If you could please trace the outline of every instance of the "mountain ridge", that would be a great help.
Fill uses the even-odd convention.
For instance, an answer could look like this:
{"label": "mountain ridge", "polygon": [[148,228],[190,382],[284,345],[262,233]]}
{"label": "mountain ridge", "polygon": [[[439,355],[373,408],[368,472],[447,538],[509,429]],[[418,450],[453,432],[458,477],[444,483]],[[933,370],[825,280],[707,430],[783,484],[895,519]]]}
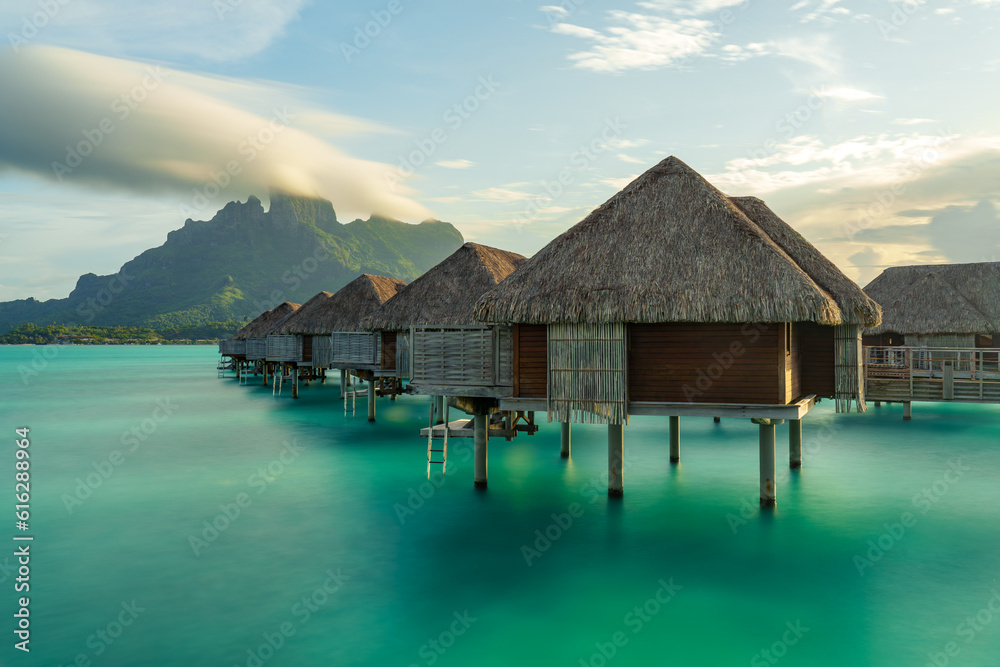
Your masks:
{"label": "mountain ridge", "polygon": [[271,193],[270,207],[266,212],[260,199],[251,195],[246,202],[230,201],[208,221],[187,219],[181,228],[170,231],[165,242],[124,263],[117,273],[101,276],[89,272],[81,276],[67,298],[39,301],[31,297],[0,303],[0,332],[24,323],[165,328],[247,319],[286,300],[302,302],[322,290],[335,291],[363,272],[384,275],[411,281],[449,255],[465,241],[452,224],[434,220],[411,224],[376,216],[343,224],[338,221],[331,201]]}

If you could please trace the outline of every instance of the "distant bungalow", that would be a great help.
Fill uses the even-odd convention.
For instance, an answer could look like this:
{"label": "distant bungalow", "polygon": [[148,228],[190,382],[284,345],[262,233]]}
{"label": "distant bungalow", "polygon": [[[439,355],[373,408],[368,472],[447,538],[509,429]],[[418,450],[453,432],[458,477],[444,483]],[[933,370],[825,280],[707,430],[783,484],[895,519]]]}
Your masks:
{"label": "distant bungalow", "polygon": [[[512,394],[512,358],[511,327],[493,327],[477,321],[474,314],[476,301],[526,261],[522,255],[474,243],[465,243],[461,248],[404,288],[363,322],[363,327],[380,333],[383,341],[382,368],[376,373],[410,380],[407,392],[439,397],[447,396],[475,415],[478,436],[485,450],[487,416],[498,398]],[[445,411],[442,400],[437,400],[434,421],[441,421]],[[408,354],[394,358],[386,352],[391,346]],[[476,476],[477,485],[485,486],[486,478]],[[428,459],[432,462],[433,445],[429,444]],[[483,398],[493,398],[493,402],[475,401]],[[442,451],[441,463],[444,464],[446,451]]]}
{"label": "distant bungalow", "polygon": [[801,420],[819,397],[836,399],[837,411],[865,410],[861,348],[861,327],[880,324],[880,307],[799,234],[754,197],[728,198],[677,158],[671,157],[650,169],[584,219],[551,242],[477,303],[477,317],[488,323],[513,325],[513,392],[500,401],[500,410],[544,410],[567,431],[571,422],[608,424],[609,496],[622,495],[623,428],[631,414],[671,416],[671,460],[679,459],[679,416],[716,416],[750,418],[760,425],[761,505],[775,504],[774,444],[775,425],[791,419],[790,452],[793,467],[801,462]]}
{"label": "distant bungalow", "polygon": [[997,348],[1000,342],[1000,262],[942,265],[919,265],[888,268],[865,288],[867,293],[882,305],[884,315],[881,324],[865,330],[867,388],[874,400],[904,403],[904,419],[911,419],[911,401],[935,401],[1000,402],[1000,372]]}
{"label": "distant bungalow", "polygon": [[1000,345],[1000,262],[942,265],[921,265],[892,267],[885,270],[865,288],[865,292],[882,306],[883,318],[880,326],[865,329],[865,345],[904,345],[912,347],[991,348]]}
{"label": "distant bungalow", "polygon": [[242,328],[228,340],[220,341],[219,351],[221,355],[231,357],[236,365],[237,375],[241,380],[244,376],[243,370],[253,361],[264,373],[264,385],[267,385],[266,367],[267,345],[267,334],[283,320],[299,308],[300,304],[285,302],[272,309],[264,312]]}

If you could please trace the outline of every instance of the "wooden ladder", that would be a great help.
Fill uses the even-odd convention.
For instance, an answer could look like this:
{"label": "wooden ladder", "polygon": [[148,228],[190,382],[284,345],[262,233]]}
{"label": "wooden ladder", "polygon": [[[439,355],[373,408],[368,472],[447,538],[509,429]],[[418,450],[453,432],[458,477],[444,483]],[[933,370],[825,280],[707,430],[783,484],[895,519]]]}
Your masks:
{"label": "wooden ladder", "polygon": [[[448,416],[449,409],[446,400],[443,400],[444,407],[442,435],[438,436],[435,435],[435,409],[436,397],[432,396],[430,406],[430,413],[428,435],[427,460],[427,476],[429,480],[431,476],[432,464],[442,466],[441,471],[442,475],[446,475],[447,471],[447,464],[448,442],[449,437]],[[436,441],[440,441],[441,447],[437,449],[434,446]],[[434,460],[434,454],[440,454],[440,460]]]}
{"label": "wooden ladder", "polygon": [[348,373],[350,390],[344,392],[344,413],[346,418],[348,411],[348,395],[351,399],[351,413],[353,417],[356,413],[356,397],[357,393],[356,386],[356,376],[352,373]]}

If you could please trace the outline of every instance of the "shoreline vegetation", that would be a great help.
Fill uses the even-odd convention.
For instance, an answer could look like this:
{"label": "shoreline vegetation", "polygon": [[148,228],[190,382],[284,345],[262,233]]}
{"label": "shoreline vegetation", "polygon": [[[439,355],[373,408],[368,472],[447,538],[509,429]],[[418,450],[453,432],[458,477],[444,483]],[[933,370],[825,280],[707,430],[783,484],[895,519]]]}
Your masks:
{"label": "shoreline vegetation", "polygon": [[57,325],[39,326],[29,323],[23,324],[0,335],[0,345],[23,345],[27,344],[44,345],[157,345],[161,344],[182,345],[216,345],[221,338],[228,338],[242,326],[242,322],[228,321],[165,329],[127,326],[77,326]]}

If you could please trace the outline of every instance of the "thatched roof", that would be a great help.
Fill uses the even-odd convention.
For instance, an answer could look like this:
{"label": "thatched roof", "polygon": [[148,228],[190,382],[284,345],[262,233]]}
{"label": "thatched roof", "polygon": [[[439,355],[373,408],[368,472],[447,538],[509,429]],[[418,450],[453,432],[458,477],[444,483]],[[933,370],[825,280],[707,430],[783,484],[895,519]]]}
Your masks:
{"label": "thatched roof", "polygon": [[327,292],[321,292],[307,302],[291,317],[286,320],[274,333],[315,335],[330,334],[334,332],[358,331],[360,321],[404,288],[408,284],[399,279],[383,276],[363,274],[334,294]]}
{"label": "thatched roof", "polygon": [[527,260],[515,253],[473,243],[465,243],[461,248],[401,290],[399,294],[384,304],[362,323],[362,329],[376,331],[392,331],[423,325],[457,326],[478,324],[474,316],[474,306],[481,295],[493,288]]}
{"label": "thatched roof", "polygon": [[888,268],[865,288],[866,293],[882,305],[884,315],[880,326],[870,328],[865,332],[874,335],[890,332],[904,334],[1000,334],[1000,262],[966,264],[905,266]]}
{"label": "thatched roof", "polygon": [[815,283],[833,297],[847,322],[867,324],[878,321],[881,315],[879,305],[852,280],[793,228],[781,219],[761,200],[755,197],[729,197],[731,201],[793,260]]}
{"label": "thatched roof", "polygon": [[235,340],[244,340],[252,338],[264,338],[277,325],[300,308],[300,304],[285,302],[273,309],[263,313],[238,331],[232,338]]}
{"label": "thatched roof", "polygon": [[729,199],[679,159],[671,157],[658,164],[533,256],[526,264],[478,302],[475,313],[484,321],[532,323],[685,322],[753,322],[812,321],[826,325],[849,323],[878,324],[880,308],[812,246],[758,200],[750,198]]}

